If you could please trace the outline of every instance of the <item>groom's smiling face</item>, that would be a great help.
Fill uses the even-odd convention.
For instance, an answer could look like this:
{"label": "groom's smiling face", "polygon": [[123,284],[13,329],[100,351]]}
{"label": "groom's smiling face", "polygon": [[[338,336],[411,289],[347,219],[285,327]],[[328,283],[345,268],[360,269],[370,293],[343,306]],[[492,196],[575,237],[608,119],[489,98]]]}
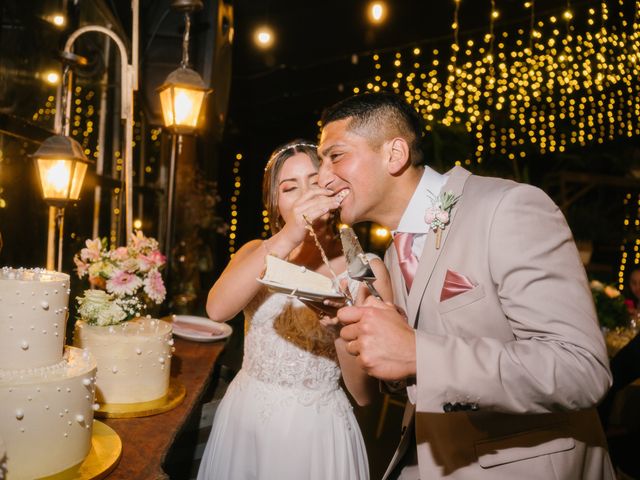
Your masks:
{"label": "groom's smiling face", "polygon": [[351,224],[367,220],[376,221],[376,213],[384,196],[385,169],[381,150],[372,148],[370,140],[349,128],[350,118],[329,123],[323,127],[318,153],[321,159],[321,165],[319,173],[319,184],[337,193],[349,189],[349,193],[341,203],[341,220],[347,224]]}

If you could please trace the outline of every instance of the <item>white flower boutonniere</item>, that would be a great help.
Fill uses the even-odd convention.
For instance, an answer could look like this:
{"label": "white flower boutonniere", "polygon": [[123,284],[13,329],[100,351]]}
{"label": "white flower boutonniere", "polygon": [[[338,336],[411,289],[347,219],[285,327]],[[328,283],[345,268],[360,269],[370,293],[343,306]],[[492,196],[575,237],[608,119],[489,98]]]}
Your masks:
{"label": "white flower boutonniere", "polygon": [[453,191],[444,192],[437,196],[428,190],[428,192],[431,202],[431,206],[426,210],[424,219],[430,229],[436,233],[436,249],[440,249],[441,238],[441,234],[445,227],[450,221],[451,210],[461,196],[454,195]]}

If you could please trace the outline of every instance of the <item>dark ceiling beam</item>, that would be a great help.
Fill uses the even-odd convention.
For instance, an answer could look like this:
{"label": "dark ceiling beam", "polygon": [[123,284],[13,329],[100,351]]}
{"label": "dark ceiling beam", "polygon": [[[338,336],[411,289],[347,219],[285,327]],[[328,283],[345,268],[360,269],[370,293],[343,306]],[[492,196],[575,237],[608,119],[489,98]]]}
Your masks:
{"label": "dark ceiling beam", "polygon": [[2,133],[32,142],[41,143],[49,137],[55,134],[54,132],[29,122],[19,117],[3,113],[0,113],[0,133]]}

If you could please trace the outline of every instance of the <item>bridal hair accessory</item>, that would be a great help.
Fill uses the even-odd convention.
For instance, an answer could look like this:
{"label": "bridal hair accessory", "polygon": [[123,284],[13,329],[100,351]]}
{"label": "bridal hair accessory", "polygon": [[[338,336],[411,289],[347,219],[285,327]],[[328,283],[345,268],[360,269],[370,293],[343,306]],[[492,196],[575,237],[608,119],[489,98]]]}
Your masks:
{"label": "bridal hair accessory", "polygon": [[264,170],[267,171],[272,165],[275,160],[283,153],[291,149],[295,149],[301,147],[305,147],[310,148],[317,149],[317,145],[312,143],[300,142],[301,143],[296,143],[285,146],[273,153],[270,158],[266,165]]}
{"label": "bridal hair accessory", "polygon": [[425,213],[424,219],[430,229],[436,233],[436,249],[440,249],[441,235],[445,227],[450,221],[451,210],[460,197],[455,195],[452,191],[444,192],[437,196],[431,192],[427,191],[431,201],[431,207],[428,208]]}

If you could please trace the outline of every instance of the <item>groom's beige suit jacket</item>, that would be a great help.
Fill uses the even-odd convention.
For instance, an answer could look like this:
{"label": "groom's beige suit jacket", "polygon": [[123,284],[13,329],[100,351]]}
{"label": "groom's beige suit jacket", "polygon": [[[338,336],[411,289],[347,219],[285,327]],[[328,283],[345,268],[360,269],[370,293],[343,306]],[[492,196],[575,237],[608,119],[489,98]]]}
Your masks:
{"label": "groom's beige suit jacket", "polygon": [[[450,171],[444,189],[460,196],[437,249],[434,232],[429,232],[411,291],[407,294],[393,244],[384,258],[391,275],[396,303],[406,310],[409,323],[416,328],[417,364],[415,406],[407,401],[400,444],[384,477],[388,478],[408,448],[412,448],[409,436],[414,434],[421,480],[441,478],[478,480],[569,479],[615,479],[606,448],[606,442],[594,407],[605,393],[611,381],[605,345],[598,325],[586,276],[570,231],[560,210],[542,191],[534,187],[501,179],[474,176],[458,166]],[[463,275],[475,286],[451,298],[440,301],[447,270]]]}

